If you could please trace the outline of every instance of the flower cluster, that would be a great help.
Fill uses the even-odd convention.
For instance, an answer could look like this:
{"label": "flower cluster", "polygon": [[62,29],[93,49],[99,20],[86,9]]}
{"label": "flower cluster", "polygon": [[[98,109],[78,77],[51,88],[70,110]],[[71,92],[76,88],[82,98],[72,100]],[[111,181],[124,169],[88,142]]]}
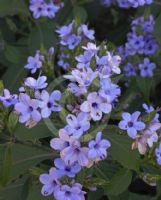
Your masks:
{"label": "flower cluster", "polygon": [[[147,116],[151,114],[155,116],[150,120],[150,121],[146,123],[138,119],[141,113],[137,111],[132,114],[124,112],[122,115],[123,120],[119,122],[119,128],[127,131],[128,136],[134,140],[135,140],[132,145],[132,149],[138,149],[139,153],[143,155],[148,151],[148,148],[150,148],[154,147],[154,143],[157,143],[159,140],[159,136],[157,132],[160,128],[161,130],[161,124],[159,121],[159,114],[157,113],[155,114],[154,108],[151,106],[146,105],[148,104],[143,104],[143,108],[145,109],[146,115]],[[161,155],[159,154],[160,150],[160,148],[155,149],[155,153],[158,159],[158,162],[160,165],[159,160]]]}
{"label": "flower cluster", "polygon": [[67,69],[70,67],[69,63],[69,59],[71,58],[70,54],[72,53],[72,50],[76,49],[79,45],[80,44],[84,43],[85,45],[88,41],[92,41],[95,39],[94,35],[94,31],[90,29],[87,28],[89,27],[85,24],[82,24],[77,27],[75,22],[74,21],[68,25],[60,27],[56,32],[59,34],[60,42],[61,46],[60,51],[61,52],[58,56],[58,66],[63,67],[61,68]]}
{"label": "flower cluster", "polygon": [[140,6],[149,5],[153,3],[153,0],[102,0],[102,4],[108,7],[112,5],[113,4],[117,4],[120,8],[124,8],[126,9],[131,7],[136,8]]}
{"label": "flower cluster", "polygon": [[[48,118],[52,113],[53,112],[59,112],[61,111],[61,107],[58,103],[61,97],[61,92],[57,90],[53,91],[50,95],[46,89],[48,83],[46,82],[48,77],[39,75],[37,79],[36,79],[32,77],[27,77],[24,81],[23,85],[19,90],[19,94],[17,95],[11,95],[9,91],[6,89],[4,89],[3,96],[0,96],[0,101],[2,101],[4,106],[7,107],[14,105],[14,112],[18,114],[19,116],[19,122],[22,123],[26,123],[27,128],[28,127],[32,127],[36,125],[42,118]],[[28,64],[24,66],[32,72],[30,73],[34,73],[43,66],[43,61],[45,61],[44,56],[39,52],[41,51],[37,51],[35,56],[33,57],[30,56],[28,59]],[[49,57],[53,54],[53,48],[50,48],[49,51],[50,56]]]}
{"label": "flower cluster", "polygon": [[[139,73],[141,77],[152,77],[153,75],[153,71],[156,67],[155,63],[152,63],[150,59],[146,56],[150,55],[154,55],[157,51],[159,47],[159,46],[154,36],[153,36],[155,20],[151,14],[148,19],[145,19],[145,17],[140,17],[132,21],[131,26],[131,31],[127,36],[127,41],[124,46],[119,47],[119,51],[123,60],[125,61],[124,68],[125,76],[128,77],[137,75],[137,71]],[[139,55],[143,55],[144,59],[140,62],[138,58]]]}
{"label": "flower cluster", "polygon": [[30,4],[29,8],[32,13],[33,13],[33,17],[36,19],[40,18],[41,17],[46,17],[51,18],[51,19],[55,17],[56,13],[58,12],[60,8],[64,6],[64,3],[55,3],[51,0],[48,2],[50,3],[46,3],[45,0],[30,0]]}
{"label": "flower cluster", "polygon": [[[75,57],[77,63],[76,68],[72,69],[70,75],[64,75],[64,78],[70,81],[67,89],[77,100],[77,106],[72,105],[68,105],[71,109],[72,114],[67,114],[66,119],[67,125],[63,128],[59,130],[59,137],[51,139],[50,145],[53,149],[60,152],[60,158],[56,158],[54,162],[56,168],[51,168],[48,174],[44,174],[40,175],[40,180],[43,185],[42,189],[42,193],[44,196],[53,195],[56,200],[61,200],[66,198],[71,199],[79,199],[83,200],[85,192],[82,190],[82,186],[74,181],[74,179],[70,180],[70,185],[62,184],[64,176],[71,178],[74,178],[77,173],[84,168],[88,168],[107,157],[107,150],[111,145],[107,139],[102,139],[102,131],[97,132],[95,139],[84,141],[82,145],[81,140],[85,135],[90,134],[91,125],[96,121],[100,121],[104,114],[110,113],[115,102],[120,94],[120,89],[111,79],[111,75],[120,74],[120,70],[119,66],[120,62],[120,57],[113,54],[107,50],[105,45],[98,47],[93,43],[88,43],[87,46],[83,46],[83,53]],[[87,146],[84,145],[85,142],[88,142]],[[77,185],[77,190],[74,189]]]}

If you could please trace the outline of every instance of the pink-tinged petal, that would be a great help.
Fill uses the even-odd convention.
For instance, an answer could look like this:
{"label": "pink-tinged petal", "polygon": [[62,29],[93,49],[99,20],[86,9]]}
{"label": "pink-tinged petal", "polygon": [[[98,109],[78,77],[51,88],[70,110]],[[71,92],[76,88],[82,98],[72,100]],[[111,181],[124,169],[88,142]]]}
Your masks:
{"label": "pink-tinged petal", "polygon": [[60,129],[59,132],[59,136],[61,140],[66,141],[70,141],[70,136],[69,138],[70,133],[69,133],[64,129]]}
{"label": "pink-tinged petal", "polygon": [[126,121],[131,121],[131,115],[129,113],[125,112],[122,113],[122,118]]}
{"label": "pink-tinged petal", "polygon": [[85,101],[82,105],[81,103],[80,109],[81,111],[86,112],[90,112],[90,105],[88,101]]}
{"label": "pink-tinged petal", "polygon": [[39,122],[41,119],[41,114],[36,110],[34,110],[31,114],[33,122],[34,121]]}
{"label": "pink-tinged petal", "polygon": [[51,114],[51,110],[46,107],[44,107],[41,111],[42,118],[48,118]]}
{"label": "pink-tinged petal", "polygon": [[149,130],[156,131],[161,128],[161,123],[151,123],[149,127],[147,127],[151,129]]}
{"label": "pink-tinged petal", "polygon": [[133,122],[137,121],[141,113],[138,111],[134,112],[131,116],[131,118]]}
{"label": "pink-tinged petal", "polygon": [[39,178],[40,182],[43,184],[48,184],[50,180],[50,178],[49,174],[41,174]]}
{"label": "pink-tinged petal", "polygon": [[138,150],[141,155],[144,155],[146,153],[147,149],[147,145],[148,144],[139,142],[138,145]]}
{"label": "pink-tinged petal", "polygon": [[26,115],[21,115],[19,118],[19,122],[23,123],[28,121],[30,118],[30,114],[24,114]]}
{"label": "pink-tinged petal", "polygon": [[118,125],[120,129],[125,130],[127,130],[127,122],[123,120],[121,121],[120,121]]}
{"label": "pink-tinged petal", "polygon": [[132,127],[130,128],[128,128],[127,131],[129,137],[134,138],[136,137],[137,133],[136,129]]}
{"label": "pink-tinged petal", "polygon": [[110,113],[112,109],[112,105],[107,103],[103,103],[99,104],[99,107],[102,112],[108,114],[106,113]]}
{"label": "pink-tinged petal", "polygon": [[134,123],[134,127],[136,130],[140,130],[139,131],[144,129],[145,128],[145,124],[142,122],[136,122]]}

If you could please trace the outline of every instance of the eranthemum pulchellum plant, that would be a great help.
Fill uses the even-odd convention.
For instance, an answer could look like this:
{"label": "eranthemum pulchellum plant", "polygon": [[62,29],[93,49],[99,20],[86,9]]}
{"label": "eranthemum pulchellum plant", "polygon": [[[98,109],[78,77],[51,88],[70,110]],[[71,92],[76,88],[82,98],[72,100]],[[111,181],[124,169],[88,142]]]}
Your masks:
{"label": "eranthemum pulchellum plant", "polygon": [[[8,131],[6,135],[2,133],[2,143],[7,140],[7,148],[1,169],[3,173],[0,183],[5,186],[9,180],[8,187],[20,188],[20,198],[30,200],[34,198],[41,199],[49,198],[59,200],[74,200],[95,199],[99,200],[106,196],[110,199],[137,199],[141,197],[136,194],[132,185],[137,179],[141,179],[148,184],[157,187],[157,195],[151,199],[156,199],[160,197],[159,189],[161,157],[160,138],[160,132],[161,126],[159,112],[159,103],[156,103],[147,86],[154,79],[155,84],[152,89],[160,82],[154,78],[159,68],[159,63],[155,56],[160,55],[159,44],[155,37],[155,16],[148,13],[143,17],[129,18],[131,25],[122,43],[113,45],[108,41],[99,42],[94,30],[84,19],[85,13],[82,17],[79,12],[83,13],[82,0],[80,4],[72,0],[75,18],[71,17],[62,25],[61,20],[58,20],[61,25],[52,26],[52,32],[58,36],[59,40],[55,44],[49,45],[51,38],[49,37],[48,46],[43,45],[48,35],[44,33],[45,29],[41,29],[41,23],[46,23],[51,27],[51,19],[58,17],[66,6],[66,2],[34,0],[29,2],[29,8],[36,21],[32,19],[39,31],[41,42],[40,49],[36,48],[28,54],[28,57],[24,64],[24,70],[27,76],[21,79],[21,85],[17,91],[12,92],[8,89],[3,89],[0,97],[1,105],[0,111],[2,115],[0,123],[0,129]],[[146,5],[150,5],[153,1],[106,1],[106,5],[112,3],[121,8],[142,8]],[[112,13],[117,14],[118,10],[112,7]],[[5,178],[11,170],[10,180]],[[28,148],[32,149],[28,154]],[[10,161],[13,155],[13,163]],[[26,39],[23,38],[23,45]],[[136,78],[128,78],[132,76]]]}

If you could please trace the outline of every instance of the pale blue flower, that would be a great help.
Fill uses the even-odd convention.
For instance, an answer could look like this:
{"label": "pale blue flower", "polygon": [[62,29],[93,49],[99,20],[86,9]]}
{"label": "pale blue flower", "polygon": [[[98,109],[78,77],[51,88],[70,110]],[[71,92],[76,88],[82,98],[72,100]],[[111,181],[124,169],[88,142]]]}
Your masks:
{"label": "pale blue flower", "polygon": [[145,124],[143,122],[139,121],[138,120],[139,117],[141,113],[137,111],[132,114],[125,112],[122,113],[122,116],[123,120],[119,122],[119,128],[125,130],[127,130],[128,136],[132,138],[135,138],[137,135],[137,131],[140,131],[145,129]]}

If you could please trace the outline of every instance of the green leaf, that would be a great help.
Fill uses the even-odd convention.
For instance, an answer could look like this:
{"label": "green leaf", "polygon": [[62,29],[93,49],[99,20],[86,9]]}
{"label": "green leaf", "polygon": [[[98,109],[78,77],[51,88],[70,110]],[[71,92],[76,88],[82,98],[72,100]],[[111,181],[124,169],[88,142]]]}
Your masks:
{"label": "green leaf", "polygon": [[21,81],[22,82],[24,77],[26,76],[27,72],[28,71],[24,69],[23,65],[17,64],[18,65],[14,64],[16,65],[13,64],[12,67],[9,68],[6,72],[2,78],[3,82],[4,82],[5,88],[7,88],[13,92],[16,92],[16,94],[18,89],[21,85]]}
{"label": "green leaf", "polygon": [[80,24],[80,22],[83,23],[86,21],[87,17],[87,13],[85,9],[83,7],[79,6],[75,6],[73,10],[73,14],[75,19],[79,21]]}
{"label": "green leaf", "polygon": [[132,178],[132,173],[131,171],[124,168],[125,169],[122,169],[115,174],[111,180],[109,185],[106,185],[108,186],[104,188],[107,195],[111,195],[116,196],[124,192],[128,187],[131,182]]}
{"label": "green leaf", "polygon": [[138,76],[136,79],[137,85],[140,90],[144,96],[144,98],[147,100],[145,101],[149,101],[151,89],[152,89],[153,81],[151,78],[143,78]]}
{"label": "green leaf", "polygon": [[55,31],[54,33],[55,27],[55,23],[54,25],[53,21],[49,21],[44,23],[39,23],[37,20],[36,23],[36,27],[34,27],[29,36],[28,43],[29,50],[31,54],[35,54],[35,51],[41,49],[41,47],[48,49],[49,48],[53,46],[56,47],[57,41]]}
{"label": "green leaf", "polygon": [[29,190],[30,190],[32,184],[31,179],[32,178],[28,178],[25,182],[22,188],[21,197],[21,199],[26,200],[29,194]]}
{"label": "green leaf", "polygon": [[27,6],[24,1],[25,0],[1,0],[0,3],[0,17],[3,17],[9,15],[21,14],[25,15],[29,15],[29,12]]}
{"label": "green leaf", "polygon": [[154,34],[160,44],[161,44],[161,12],[160,14],[155,21],[155,29]]}
{"label": "green leaf", "polygon": [[22,200],[21,196],[21,192],[24,185],[24,183],[26,179],[27,178],[22,178],[15,182],[10,184],[5,187],[1,189],[0,190],[0,200],[11,200],[9,199],[16,200]]}
{"label": "green leaf", "polygon": [[5,55],[8,61],[10,61],[12,63],[17,64],[24,63],[26,62],[26,58],[27,56],[23,54],[26,49],[24,48],[14,46],[8,45],[7,45],[5,49]]}
{"label": "green leaf", "polygon": [[17,114],[16,114],[12,112],[9,116],[7,126],[11,134],[12,134],[15,127],[18,121],[18,117]]}
{"label": "green leaf", "polygon": [[14,133],[18,139],[25,141],[30,141],[37,140],[41,138],[50,137],[48,136],[53,136],[53,132],[52,134],[51,132],[44,122],[45,121],[43,121],[39,122],[35,127],[28,129],[30,128],[26,128],[24,124],[22,124],[18,123],[14,130]]}
{"label": "green leaf", "polygon": [[5,151],[4,161],[3,159],[2,164],[0,172],[1,172],[0,175],[0,184],[3,186],[5,186],[8,182],[10,178],[12,165],[12,156],[11,145],[8,145]]}
{"label": "green leaf", "polygon": [[28,200],[35,200],[33,199],[38,200],[53,200],[53,197],[52,196],[46,197],[42,196],[41,191],[41,186],[37,186],[36,185],[32,186],[32,187],[30,191],[29,190],[29,195],[27,199]]}
{"label": "green leaf", "polygon": [[100,197],[102,197],[104,192],[103,191],[101,188],[97,188],[97,190],[92,192],[89,192],[88,195],[88,200],[97,200],[102,198]]}
{"label": "green leaf", "polygon": [[112,131],[113,130],[108,130],[108,126],[103,132],[104,132],[104,137],[106,137],[110,140],[111,144],[111,146],[109,149],[109,153],[112,157],[113,159],[117,161],[125,167],[129,169],[133,169],[137,171],[139,166],[139,153],[136,151],[131,149],[132,141],[128,136],[122,135],[117,134],[116,130]]}
{"label": "green leaf", "polygon": [[36,165],[42,161],[50,158],[54,157],[54,153],[52,153],[48,150],[44,149],[41,147],[37,147],[20,144],[14,144],[12,147],[13,161],[11,173],[12,174],[12,178],[16,178],[17,177],[25,171],[28,170],[32,167]]}

